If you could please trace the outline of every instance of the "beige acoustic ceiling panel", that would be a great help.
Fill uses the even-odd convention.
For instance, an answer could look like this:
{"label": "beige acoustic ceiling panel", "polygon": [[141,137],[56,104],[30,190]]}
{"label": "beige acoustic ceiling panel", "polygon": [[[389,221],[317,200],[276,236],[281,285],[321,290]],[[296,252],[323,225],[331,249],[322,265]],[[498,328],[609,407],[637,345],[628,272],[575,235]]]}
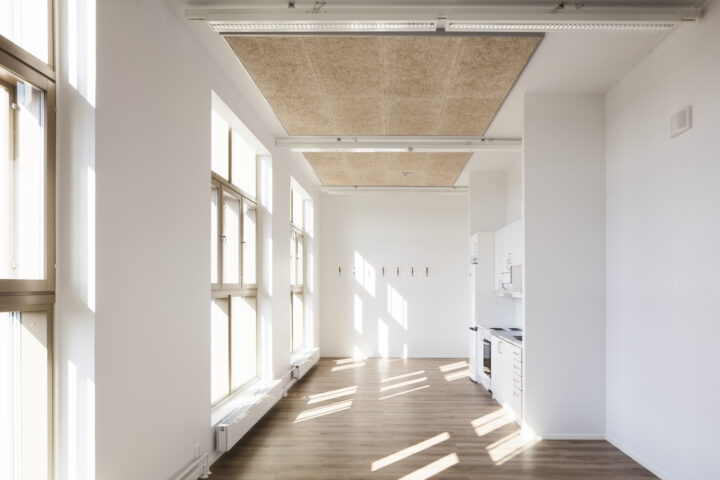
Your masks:
{"label": "beige acoustic ceiling panel", "polygon": [[[541,39],[535,36],[465,36],[459,37],[403,36],[226,36],[226,40],[271,106],[290,135],[374,136],[391,135],[483,135]],[[469,159],[469,154],[358,154],[305,154],[325,185],[420,185],[421,180],[429,185],[451,185],[464,165],[457,166],[457,158]],[[414,172],[397,179],[392,162],[399,164],[411,161],[418,165],[404,170]],[[384,170],[370,174],[371,165],[384,166]],[[340,175],[340,165],[347,169]]]}
{"label": "beige acoustic ceiling panel", "polygon": [[304,153],[307,159],[324,185],[343,186],[448,186],[453,185],[471,153]]}

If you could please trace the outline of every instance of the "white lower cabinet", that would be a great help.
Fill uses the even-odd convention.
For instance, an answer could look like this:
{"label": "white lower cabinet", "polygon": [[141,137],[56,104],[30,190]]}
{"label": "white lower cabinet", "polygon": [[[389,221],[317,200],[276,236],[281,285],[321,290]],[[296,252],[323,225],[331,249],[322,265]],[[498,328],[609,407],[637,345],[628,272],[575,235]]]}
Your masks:
{"label": "white lower cabinet", "polygon": [[505,408],[512,411],[518,421],[522,418],[523,378],[522,349],[498,337],[493,335],[491,343],[491,365],[492,369],[491,386],[494,398]]}

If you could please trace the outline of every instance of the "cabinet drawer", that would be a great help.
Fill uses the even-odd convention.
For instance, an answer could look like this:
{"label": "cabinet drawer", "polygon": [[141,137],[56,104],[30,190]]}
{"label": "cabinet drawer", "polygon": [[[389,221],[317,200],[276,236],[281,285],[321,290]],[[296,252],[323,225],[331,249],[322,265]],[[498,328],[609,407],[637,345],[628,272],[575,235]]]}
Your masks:
{"label": "cabinet drawer", "polygon": [[514,389],[521,390],[522,390],[522,377],[518,376],[514,376],[513,379],[513,385]]}
{"label": "cabinet drawer", "polygon": [[517,362],[514,362],[512,367],[513,373],[517,375],[522,376],[522,364]]}

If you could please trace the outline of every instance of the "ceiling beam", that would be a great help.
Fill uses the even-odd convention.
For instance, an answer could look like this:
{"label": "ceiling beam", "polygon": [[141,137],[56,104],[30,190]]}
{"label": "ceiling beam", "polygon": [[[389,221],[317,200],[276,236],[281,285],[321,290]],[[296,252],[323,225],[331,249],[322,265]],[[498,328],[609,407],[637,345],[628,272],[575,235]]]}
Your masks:
{"label": "ceiling beam", "polygon": [[485,5],[463,6],[442,5],[427,7],[415,6],[341,5],[326,5],[316,12],[312,9],[276,7],[260,8],[256,5],[236,6],[220,3],[206,5],[202,8],[190,8],[185,10],[186,19],[207,21],[212,29],[222,34],[291,34],[324,33],[390,33],[417,32],[436,33],[513,32],[521,31],[538,32],[568,29],[577,30],[666,30],[683,21],[693,21],[702,17],[702,8],[677,8],[652,6],[636,7],[584,5],[578,1],[550,2],[543,6],[516,5],[498,6]]}
{"label": "ceiling beam", "polygon": [[414,152],[418,153],[439,152],[511,151],[519,151],[522,147],[522,141],[518,139],[506,139],[475,136],[295,136],[276,139],[276,146],[286,148],[295,152],[324,152],[333,153],[356,152]]}

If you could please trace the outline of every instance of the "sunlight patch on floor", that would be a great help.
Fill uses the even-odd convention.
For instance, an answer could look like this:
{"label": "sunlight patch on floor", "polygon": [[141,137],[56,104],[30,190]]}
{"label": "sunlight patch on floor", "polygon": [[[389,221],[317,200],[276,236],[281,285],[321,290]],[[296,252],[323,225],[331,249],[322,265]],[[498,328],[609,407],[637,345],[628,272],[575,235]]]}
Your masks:
{"label": "sunlight patch on floor", "polygon": [[430,385],[424,385],[419,387],[387,395],[379,398],[379,400],[383,400],[402,395],[406,394],[425,389],[430,387]]}
{"label": "sunlight patch on floor", "polygon": [[445,374],[445,380],[448,381],[453,381],[458,379],[463,378],[469,377],[470,373],[470,372],[469,368],[464,370],[460,370]]}
{"label": "sunlight patch on floor", "polygon": [[409,373],[396,376],[383,379],[380,381],[383,383],[391,381],[399,380],[403,378],[405,378],[417,375],[424,374],[425,372],[424,370],[420,370],[418,371]]}
{"label": "sunlight patch on floor", "polygon": [[498,441],[486,447],[490,457],[496,465],[501,465],[527,449],[538,443],[542,439],[536,435],[528,437],[523,435],[521,429],[510,434]]}
{"label": "sunlight patch on floor", "polygon": [[294,423],[308,420],[335,413],[351,408],[352,404],[352,400],[347,400],[303,411],[299,414]]}
{"label": "sunlight patch on floor", "polygon": [[451,438],[448,432],[443,433],[435,436],[387,456],[372,463],[371,468],[373,472],[427,449]]}
{"label": "sunlight patch on floor", "polygon": [[462,368],[470,367],[469,366],[469,364],[465,361],[459,361],[461,362],[457,362],[440,366],[437,368],[439,368],[441,372],[445,373]]}
{"label": "sunlight patch on floor", "polygon": [[496,411],[479,418],[472,421],[471,424],[475,429],[477,436],[483,436],[495,430],[513,422],[513,416],[503,409],[500,409]]}
{"label": "sunlight patch on floor", "polygon": [[399,480],[425,480],[434,476],[460,462],[456,453],[452,453],[433,462],[411,473],[400,478]]}
{"label": "sunlight patch on floor", "polygon": [[320,403],[321,402],[357,393],[357,385],[353,386],[311,395],[308,396],[309,399],[308,404]]}
{"label": "sunlight patch on floor", "polygon": [[381,387],[380,390],[382,392],[395,389],[422,382],[427,381],[427,377],[420,377],[414,379]]}
{"label": "sunlight patch on floor", "polygon": [[362,367],[366,365],[366,361],[363,361],[359,362],[355,362],[355,363],[336,366],[331,369],[331,372],[340,371],[348,369],[357,368]]}

